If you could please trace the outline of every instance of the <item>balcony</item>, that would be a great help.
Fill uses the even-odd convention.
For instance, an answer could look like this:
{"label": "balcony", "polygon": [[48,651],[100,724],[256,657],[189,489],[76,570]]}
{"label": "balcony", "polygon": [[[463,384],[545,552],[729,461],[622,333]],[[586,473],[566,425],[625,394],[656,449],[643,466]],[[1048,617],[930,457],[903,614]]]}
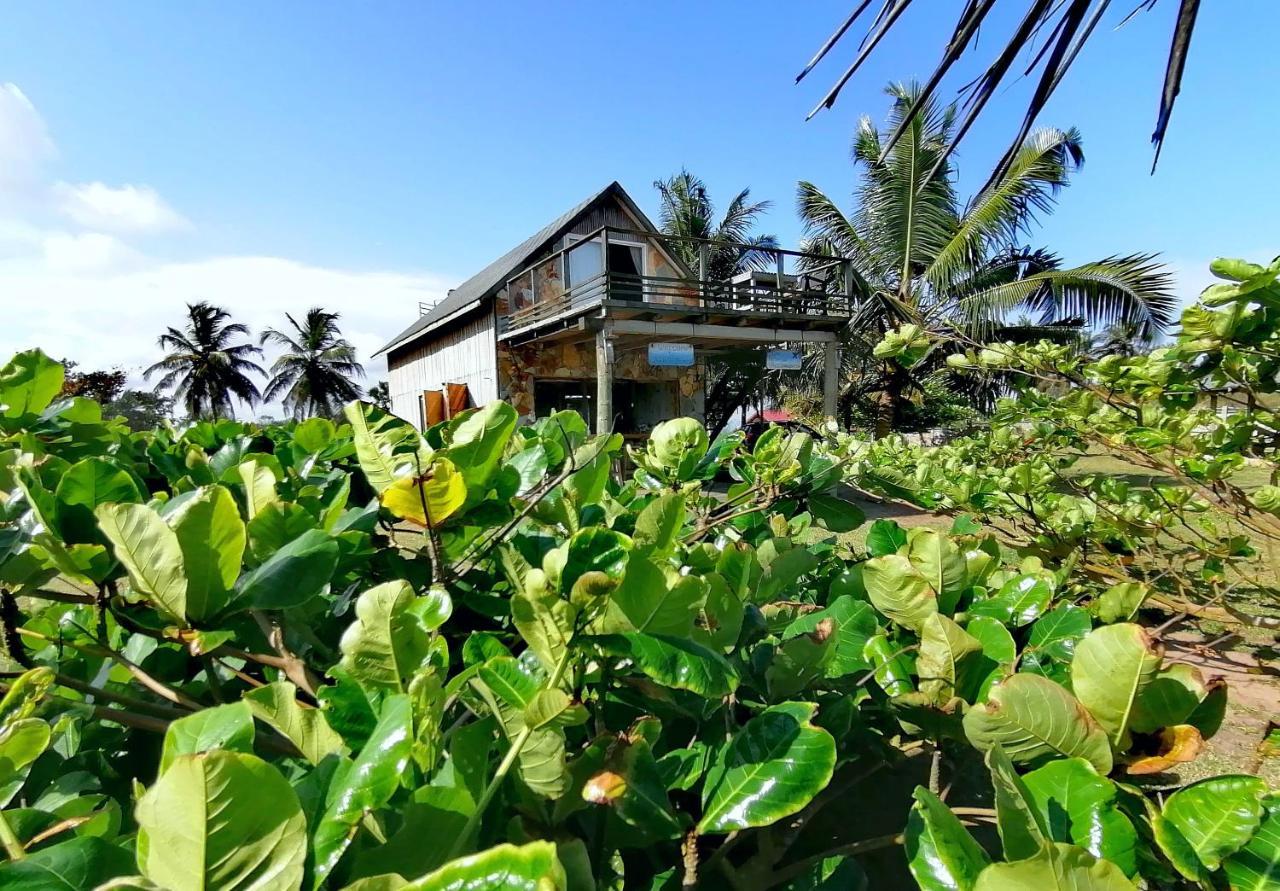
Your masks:
{"label": "balcony", "polygon": [[853,276],[849,261],[808,253],[666,235],[606,226],[574,239],[563,248],[538,260],[507,281],[506,300],[499,304],[499,337],[509,341],[552,336],[586,317],[694,322],[702,324],[835,330],[851,315]]}

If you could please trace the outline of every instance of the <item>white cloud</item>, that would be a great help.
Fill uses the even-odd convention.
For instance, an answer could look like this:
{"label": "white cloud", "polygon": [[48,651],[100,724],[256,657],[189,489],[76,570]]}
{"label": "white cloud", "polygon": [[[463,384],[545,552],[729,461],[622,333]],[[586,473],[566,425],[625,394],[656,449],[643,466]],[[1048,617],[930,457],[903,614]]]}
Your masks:
{"label": "white cloud", "polygon": [[[366,365],[366,387],[385,376],[385,361],[368,362],[370,355],[415,318],[419,301],[433,302],[446,295],[446,281],[427,274],[352,271],[309,265],[274,257],[222,257],[192,262],[164,262],[135,257],[136,269],[105,274],[68,264],[56,267],[42,259],[0,260],[0,308],[9,322],[0,329],[0,363],[19,350],[38,346],[53,357],[74,359],[84,368],[121,368],[129,374],[131,386],[145,387],[141,372],[161,356],[155,340],[167,326],[181,326],[186,304],[206,300],[225,308],[256,335],[266,327],[285,327],[285,312],[297,318],[313,305],[341,313],[340,328]],[[278,406],[265,406],[260,412],[279,414]]]}
{"label": "white cloud", "polygon": [[124,185],[114,188],[98,181],[82,184],[57,183],[54,188],[58,210],[72,221],[86,228],[114,232],[150,232],[185,228],[190,224],[163,200],[155,190],[147,186]]}
{"label": "white cloud", "polygon": [[25,201],[41,188],[44,163],[56,155],[56,149],[40,114],[22,91],[13,83],[2,83],[0,87],[0,199],[7,202]]}
{"label": "white cloud", "polygon": [[[161,357],[155,340],[168,326],[182,327],[186,304],[204,300],[220,306],[258,335],[264,328],[286,326],[285,312],[298,317],[315,305],[341,314],[340,327],[367,366],[366,386],[385,377],[385,361],[369,362],[371,354],[415,319],[419,302],[434,302],[445,296],[447,283],[429,274],[346,270],[266,256],[226,256],[177,262],[150,255],[135,242],[149,234],[190,225],[151,188],[144,185],[111,186],[99,181],[76,184],[53,182],[45,167],[57,150],[38,111],[16,85],[0,83],[0,319],[0,366],[16,351],[38,346],[53,357],[70,359],[89,369],[123,368],[132,387],[149,387],[141,372]],[[258,412],[279,415],[280,406],[267,405]]]}

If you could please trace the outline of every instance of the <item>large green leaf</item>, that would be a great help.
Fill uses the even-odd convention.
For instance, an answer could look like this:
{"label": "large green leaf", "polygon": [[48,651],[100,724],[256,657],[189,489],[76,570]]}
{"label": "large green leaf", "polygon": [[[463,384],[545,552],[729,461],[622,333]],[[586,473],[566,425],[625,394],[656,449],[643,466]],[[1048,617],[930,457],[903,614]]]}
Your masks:
{"label": "large green leaf", "polygon": [[1069,841],[1084,847],[1097,857],[1106,859],[1121,867],[1126,875],[1132,876],[1137,868],[1137,833],[1132,823],[1116,804],[1117,788],[1112,781],[1099,775],[1092,765],[1080,757],[1055,760],[1025,775],[1023,779],[1055,841]]}
{"label": "large green leaf", "polygon": [[816,494],[807,497],[809,509],[815,520],[822,526],[835,533],[845,533],[853,530],[865,523],[865,513],[859,506],[845,499],[830,495]]}
{"label": "large green leaf", "polygon": [[170,723],[166,729],[160,760],[159,773],[163,774],[180,756],[197,754],[217,749],[224,749],[252,754],[254,738],[253,718],[249,707],[244,701],[204,709]]}
{"label": "large green leaf", "polygon": [[938,611],[937,594],[928,581],[920,575],[907,557],[899,554],[889,554],[868,560],[863,566],[863,579],[869,599],[878,611],[896,623],[917,632],[921,630],[926,618]]}
{"label": "large green leaf", "polygon": [[345,748],[342,737],[331,728],[322,709],[304,706],[296,699],[296,686],[286,681],[277,682],[243,693],[242,701],[247,704],[253,715],[277,731],[295,745],[304,756],[316,765],[330,754],[341,754]]}
{"label": "large green leaf", "polygon": [[70,541],[91,541],[90,535],[95,527],[94,509],[100,504],[113,503],[136,503],[143,500],[133,477],[114,461],[94,456],[73,464],[58,481],[55,491],[59,528]]}
{"label": "large green leaf", "polygon": [[980,642],[981,652],[974,660],[970,670],[966,672],[960,694],[966,701],[977,702],[984,700],[992,684],[1011,673],[1017,658],[1017,645],[1006,626],[997,620],[989,617],[977,616],[969,620],[965,626],[965,631]]}
{"label": "large green leaf", "polygon": [[703,795],[703,816],[697,827],[700,833],[718,833],[769,825],[802,809],[829,783],[837,759],[835,742],[830,733],[810,723],[817,707],[811,703],[789,702],[770,707],[752,719],[718,752],[705,780]]}
{"label": "large green leaf", "polygon": [[825,676],[833,679],[868,670],[872,667],[865,653],[867,643],[877,631],[875,612],[866,602],[849,595],[843,595],[836,598],[828,607],[800,617],[791,622],[781,634],[784,640],[815,631],[819,625],[828,620],[834,622],[832,651],[824,666]]}
{"label": "large green leaf", "polygon": [[959,694],[964,674],[974,666],[982,651],[982,643],[969,634],[951,619],[937,612],[926,617],[922,625],[920,646],[917,662],[920,691],[936,705],[942,705]]}
{"label": "large green leaf", "polygon": [[1125,750],[1134,705],[1143,691],[1154,680],[1162,661],[1162,650],[1142,627],[1135,624],[1125,623],[1100,627],[1092,631],[1077,644],[1071,667],[1072,688],[1077,698],[1105,730],[1117,749]]}
{"label": "large green leaf", "polygon": [[1036,763],[1054,755],[1085,758],[1102,774],[1109,773],[1112,766],[1112,751],[1105,731],[1069,692],[1057,684],[1040,676],[1019,672],[991,687],[986,702],[969,709],[964,718],[965,734],[976,748],[986,753],[994,744],[1000,744],[1015,763]]}
{"label": "large green leaf", "polygon": [[938,598],[952,602],[965,586],[967,577],[967,566],[965,556],[958,546],[943,532],[927,530],[913,530],[915,534],[910,536],[907,557],[917,573],[926,580]]}
{"label": "large green leaf", "polygon": [[592,776],[583,787],[582,797],[591,803],[609,806],[622,821],[656,838],[678,838],[684,828],[671,805],[662,778],[647,741],[642,738],[629,741],[619,740],[612,745],[604,769]]}
{"label": "large green leaf", "polygon": [[454,430],[447,452],[454,465],[460,470],[468,491],[482,496],[514,431],[518,417],[516,412],[507,402],[495,401],[483,406],[463,419]]}
{"label": "large green leaf", "polygon": [[[538,658],[548,674],[552,673],[566,651],[574,632],[577,610],[573,605],[549,589],[530,585],[512,597],[510,606],[513,623],[529,648]],[[542,570],[532,570],[530,576],[542,577]]]}
{"label": "large green leaf", "polygon": [[226,750],[179,756],[139,800],[135,813],[139,826],[137,861],[145,877],[171,891],[193,891],[247,889],[296,889],[301,886],[306,856],[306,822],[295,791],[273,766],[252,755]]}
{"label": "large green leaf", "polygon": [[[1157,839],[1178,868],[1183,871],[1177,851],[1169,852],[1178,842],[1170,843],[1164,836],[1174,833],[1186,844],[1199,862],[1209,871],[1217,870],[1224,859],[1241,850],[1250,840],[1261,824],[1264,810],[1263,798],[1268,792],[1266,783],[1258,777],[1239,775],[1224,775],[1199,781],[1175,792],[1166,800],[1157,822],[1163,824],[1164,832],[1157,832]],[[1197,873],[1183,872],[1189,878],[1199,878]]]}
{"label": "large green leaf", "polygon": [[187,584],[181,547],[177,535],[154,510],[142,504],[105,504],[98,507],[95,512],[101,529],[113,546],[114,555],[124,566],[135,589],[173,619],[185,623],[186,613]]}
{"label": "large green leaf", "polygon": [[908,817],[904,845],[911,873],[923,891],[971,891],[980,873],[991,860],[960,821],[938,797],[923,787],[918,786],[913,793],[915,800]]}
{"label": "large green leaf", "polygon": [[611,597],[636,630],[648,633],[686,637],[691,636],[695,620],[706,602],[709,591],[708,583],[700,577],[692,575],[668,575],[648,558],[636,554],[628,561],[622,583]]}
{"label": "large green leaf", "polygon": [[1033,857],[1048,846],[1051,840],[1046,819],[1036,806],[1032,795],[1002,747],[996,744],[987,751],[986,760],[991,773],[997,816],[997,826],[1006,860],[1012,861]]}
{"label": "large green leaf", "polygon": [[355,620],[342,635],[339,645],[342,654],[341,667],[365,687],[403,691],[408,680],[430,657],[433,631],[443,624],[451,612],[451,604],[445,590],[433,588],[426,596],[417,597],[408,582],[401,580],[380,584],[361,593],[355,603]]}
{"label": "large green leaf", "polygon": [[619,669],[625,669],[628,665],[663,686],[690,691],[702,696],[716,698],[727,695],[737,688],[738,676],[732,665],[722,656],[692,641],[678,638],[628,632],[584,638],[585,645],[592,645],[605,655],[621,660]]}
{"label": "large green leaf", "polygon": [[[1206,682],[1198,668],[1184,663],[1174,663],[1160,670],[1154,679],[1141,690],[1135,701],[1129,725],[1134,732],[1151,733],[1166,727],[1186,723],[1201,704],[1218,688],[1222,686],[1221,679],[1212,684]],[[1212,736],[1213,728],[1206,727]]]}
{"label": "large green leaf", "polygon": [[555,844],[544,841],[536,841],[520,846],[503,844],[479,853],[452,861],[435,871],[403,886],[403,891],[462,891],[466,889],[484,889],[488,891],[565,891],[567,886],[564,870],[557,857]]}
{"label": "large green leaf", "polygon": [[425,471],[431,464],[432,451],[411,424],[368,403],[354,402],[345,407],[344,413],[351,424],[355,449],[360,466],[373,489],[380,495],[401,477]]}
{"label": "large green leaf", "polygon": [[655,498],[641,510],[636,519],[634,536],[636,551],[642,555],[660,557],[666,556],[673,549],[685,520],[685,499],[683,494],[667,492]]}
{"label": "large green leaf", "polygon": [[1280,885],[1280,803],[1272,802],[1268,808],[1268,812],[1261,824],[1248,843],[1237,852],[1226,858],[1222,864],[1232,891],[1271,891]]}
{"label": "large green leaf", "polygon": [[974,891],[1138,891],[1119,868],[1105,860],[1099,860],[1082,848],[1068,844],[1057,843],[1043,850],[1034,857],[1010,863],[994,863],[984,869],[974,887]]}
{"label": "large green leaf", "polygon": [[632,547],[632,542],[629,537],[610,529],[601,527],[589,527],[573,534],[568,541],[564,565],[561,572],[561,590],[566,594],[572,591],[578,580],[585,574],[591,572],[602,573],[614,582],[621,581]]}
{"label": "large green leaf", "polygon": [[411,702],[406,694],[393,694],[384,699],[378,723],[354,760],[341,762],[328,787],[323,813],[312,833],[314,887],[321,887],[350,844],[360,822],[366,814],[386,805],[397,788],[410,760],[413,740]]}
{"label": "large green leaf", "polygon": [[39,718],[30,717],[8,721],[0,732],[0,808],[6,807],[21,788],[33,763],[49,745],[51,734],[50,726]]}
{"label": "large green leaf", "polygon": [[246,530],[231,492],[218,484],[198,490],[167,518],[177,538],[181,550],[187,583],[186,600],[187,616],[196,621],[213,617],[227,604],[229,594],[239,574],[246,543]]}
{"label": "large green leaf", "polygon": [[64,380],[64,367],[48,357],[41,351],[36,349],[17,353],[0,371],[0,414],[6,417],[14,418],[43,411],[61,391]]}
{"label": "large green leaf", "polygon": [[129,852],[98,837],[86,836],[68,840],[28,854],[24,860],[0,863],[0,886],[8,891],[84,891],[98,887],[117,877],[135,873],[134,858]]}
{"label": "large green leaf", "polygon": [[259,609],[284,609],[302,606],[322,593],[330,581],[339,559],[339,545],[328,533],[318,529],[309,529],[277,550],[260,565],[241,579],[236,591],[235,602],[237,606]]}
{"label": "large green leaf", "polygon": [[279,503],[279,497],[276,486],[277,481],[275,473],[263,462],[255,460],[241,463],[236,469],[243,487],[247,520],[252,521],[262,511],[270,505]]}
{"label": "large green leaf", "polygon": [[864,648],[864,655],[873,666],[875,679],[885,693],[892,697],[914,692],[913,665],[909,653],[903,652],[905,648],[890,641],[884,633],[876,633],[869,638]]}

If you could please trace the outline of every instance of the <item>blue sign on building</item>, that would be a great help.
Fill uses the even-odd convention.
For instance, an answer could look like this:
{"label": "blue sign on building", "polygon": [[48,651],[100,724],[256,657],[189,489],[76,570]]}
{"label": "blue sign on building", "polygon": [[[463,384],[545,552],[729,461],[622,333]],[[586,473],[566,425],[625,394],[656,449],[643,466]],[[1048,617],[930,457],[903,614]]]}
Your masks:
{"label": "blue sign on building", "polygon": [[772,349],[767,352],[766,361],[766,368],[773,370],[799,370],[802,366],[802,358],[799,352],[787,350]]}
{"label": "blue sign on building", "polygon": [[694,365],[694,349],[692,344],[682,343],[654,342],[648,345],[648,360],[650,365],[657,367],[687,367]]}

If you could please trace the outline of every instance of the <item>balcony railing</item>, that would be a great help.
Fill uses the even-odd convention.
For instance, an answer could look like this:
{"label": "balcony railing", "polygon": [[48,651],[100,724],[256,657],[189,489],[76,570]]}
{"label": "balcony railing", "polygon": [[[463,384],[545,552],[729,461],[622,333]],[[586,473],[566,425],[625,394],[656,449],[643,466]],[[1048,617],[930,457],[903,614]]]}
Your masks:
{"label": "balcony railing", "polygon": [[[593,308],[607,306],[622,310],[683,315],[768,317],[801,324],[807,319],[845,319],[851,314],[853,271],[847,260],[800,252],[603,227],[512,276],[507,283],[507,313],[499,320],[503,331],[530,329],[555,319],[574,316]],[[577,265],[569,256],[576,250],[594,251],[608,265],[610,244],[640,252],[639,272],[606,269],[562,287]],[[746,257],[751,267],[720,279],[711,269],[718,263],[725,266],[725,257]],[[681,258],[694,255],[698,270]]]}

